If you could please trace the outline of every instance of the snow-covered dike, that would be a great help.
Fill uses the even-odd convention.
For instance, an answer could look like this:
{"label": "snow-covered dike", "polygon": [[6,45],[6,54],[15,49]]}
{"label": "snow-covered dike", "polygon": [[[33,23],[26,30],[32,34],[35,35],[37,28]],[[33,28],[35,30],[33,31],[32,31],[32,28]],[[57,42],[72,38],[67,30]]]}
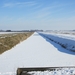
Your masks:
{"label": "snow-covered dike", "polygon": [[66,50],[59,45],[43,37],[37,33],[36,32],[26,40],[22,42],[10,50],[6,52],[5,52],[1,55],[0,56],[0,74],[3,75],[3,74],[6,75],[12,74],[13,71],[13,73],[16,72],[17,68],[22,67],[22,68],[25,67],[48,67],[63,66],[75,66],[75,53],[73,52],[69,52],[71,51]]}
{"label": "snow-covered dike", "polygon": [[56,43],[60,44],[61,46],[67,49],[75,52],[75,36],[73,35],[60,34],[47,33],[39,33],[39,34],[48,38]]}

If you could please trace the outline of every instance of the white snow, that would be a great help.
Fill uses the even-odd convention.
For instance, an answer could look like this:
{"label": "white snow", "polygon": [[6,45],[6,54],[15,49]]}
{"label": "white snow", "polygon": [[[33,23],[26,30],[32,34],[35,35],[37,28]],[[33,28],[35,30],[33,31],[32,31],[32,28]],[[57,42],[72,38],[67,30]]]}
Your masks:
{"label": "white snow", "polygon": [[63,69],[58,70],[60,69],[57,69],[53,71],[48,71],[50,70],[46,71],[36,71],[28,72],[29,74],[34,75],[74,75],[75,73],[75,68],[70,68],[72,69],[66,68],[61,68]]}
{"label": "white snow", "polygon": [[0,55],[0,71],[1,75],[10,73],[15,73],[17,69],[18,68],[23,67],[21,68],[26,67],[49,67],[64,66],[75,66],[75,53],[67,50],[63,48],[59,45],[53,42],[46,38],[43,38],[45,37],[39,35],[39,34],[35,32],[35,33],[26,40],[17,45],[13,48],[11,50],[7,51]]}
{"label": "white snow", "polygon": [[25,32],[0,32],[0,36],[2,34],[8,34],[19,33],[27,33]]}
{"label": "white snow", "polygon": [[69,35],[61,34],[49,33],[39,33],[39,34],[48,38],[54,41],[55,42],[60,44],[61,45],[65,46],[66,48],[67,49],[73,51],[75,51],[75,36],[73,35]]}

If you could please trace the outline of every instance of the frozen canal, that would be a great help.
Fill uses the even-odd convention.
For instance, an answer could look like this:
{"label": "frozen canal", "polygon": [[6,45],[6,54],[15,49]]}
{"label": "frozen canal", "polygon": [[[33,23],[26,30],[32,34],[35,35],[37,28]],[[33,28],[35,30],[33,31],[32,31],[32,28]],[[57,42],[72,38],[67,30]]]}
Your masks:
{"label": "frozen canal", "polygon": [[39,34],[35,32],[35,33],[26,40],[22,42],[10,50],[6,52],[5,52],[1,55],[0,56],[0,71],[1,75],[3,73],[7,73],[16,72],[16,69],[20,67],[49,67],[64,66],[74,66],[75,64],[75,53],[69,51],[63,48],[59,45],[51,41],[44,37],[39,35]]}

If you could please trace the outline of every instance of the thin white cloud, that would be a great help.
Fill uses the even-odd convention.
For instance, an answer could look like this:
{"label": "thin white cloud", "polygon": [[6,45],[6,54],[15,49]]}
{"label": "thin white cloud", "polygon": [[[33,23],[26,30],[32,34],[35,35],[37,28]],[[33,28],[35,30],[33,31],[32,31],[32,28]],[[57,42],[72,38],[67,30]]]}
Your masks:
{"label": "thin white cloud", "polygon": [[[61,4],[57,2],[55,3],[54,3],[48,6],[42,8],[37,11],[36,14],[35,18],[40,18],[38,19],[42,18],[46,17],[45,18],[49,16],[53,13],[53,14],[64,10],[62,7],[65,6],[71,5],[75,3],[68,4],[70,3],[65,4]],[[71,12],[72,12],[72,11],[71,10]],[[69,13],[69,12],[68,11],[68,13]]]}
{"label": "thin white cloud", "polygon": [[13,3],[9,2],[11,3],[6,3],[2,6],[5,7],[9,7],[22,6],[33,6],[37,4],[34,2],[19,2]]}
{"label": "thin white cloud", "polygon": [[6,3],[2,6],[5,7],[11,7],[15,5],[12,3]]}
{"label": "thin white cloud", "polygon": [[42,19],[40,18],[44,18],[51,14],[49,11],[40,11],[37,13],[36,14],[35,18]]}
{"label": "thin white cloud", "polygon": [[[34,16],[35,18],[39,18],[40,19],[40,18],[45,18],[51,15],[52,13],[61,11],[62,9],[60,8],[61,6],[65,6],[57,3],[56,4],[54,3],[45,7],[42,7],[42,6],[44,6],[44,5],[39,5],[38,8],[41,6],[41,8],[40,9],[34,12],[35,16]],[[57,9],[57,10],[54,10],[54,9]],[[35,7],[37,9],[37,7]],[[51,9],[52,9],[52,10]],[[54,11],[53,10],[54,10]]]}

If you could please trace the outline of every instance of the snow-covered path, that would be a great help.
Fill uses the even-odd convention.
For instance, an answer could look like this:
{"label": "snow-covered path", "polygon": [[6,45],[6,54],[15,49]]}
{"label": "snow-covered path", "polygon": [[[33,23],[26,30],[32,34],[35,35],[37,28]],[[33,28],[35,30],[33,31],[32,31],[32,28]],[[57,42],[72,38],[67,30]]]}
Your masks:
{"label": "snow-covered path", "polygon": [[17,45],[17,46],[6,52],[1,55],[0,56],[0,71],[1,73],[5,72],[3,73],[8,72],[12,72],[17,71],[15,70],[19,67],[50,67],[55,66],[53,67],[58,66],[74,66],[75,64],[75,53],[68,51],[64,49],[59,45],[54,43],[47,39],[41,36],[37,33],[35,32],[33,35],[26,40]]}

